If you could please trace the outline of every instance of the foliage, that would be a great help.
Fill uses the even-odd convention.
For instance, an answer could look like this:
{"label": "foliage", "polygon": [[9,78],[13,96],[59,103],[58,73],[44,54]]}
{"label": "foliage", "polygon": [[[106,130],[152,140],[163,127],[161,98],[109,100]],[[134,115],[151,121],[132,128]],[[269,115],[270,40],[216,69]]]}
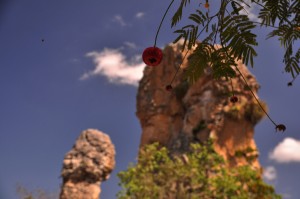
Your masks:
{"label": "foliage", "polygon": [[240,158],[245,158],[246,161],[250,164],[257,159],[258,155],[258,154],[257,150],[250,147],[246,147],[248,148],[241,150],[237,150],[235,153],[235,157]]}
{"label": "foliage", "polygon": [[28,190],[27,188],[20,184],[17,184],[16,189],[17,194],[18,194],[20,199],[54,199],[58,198],[58,193],[54,192],[50,193],[40,188],[38,188],[34,190]]}
{"label": "foliage", "polygon": [[235,105],[231,107],[230,108],[226,113],[225,111],[225,115],[234,120],[240,120],[242,117],[243,112],[240,110],[242,109],[241,105]]}
{"label": "foliage", "polygon": [[[246,104],[245,107],[245,119],[246,119],[252,123],[254,125],[256,125],[265,115],[265,114],[260,107],[256,104],[250,103],[252,104]],[[267,105],[264,101],[260,100],[259,101],[260,103],[267,112],[268,109]]]}
{"label": "foliage", "polygon": [[257,102],[255,103],[250,103],[247,101],[240,101],[240,103],[231,105],[225,112],[224,110],[225,115],[230,118],[234,120],[238,120],[245,119],[250,122],[251,122],[253,126],[257,124],[265,115],[265,113],[263,110],[267,111],[268,109],[267,105],[264,101],[260,100],[258,100],[263,109],[259,106],[258,106]]}
{"label": "foliage", "polygon": [[[300,48],[294,43],[300,39],[300,0],[294,0],[222,0],[213,3],[219,5],[219,9],[215,9],[216,13],[210,13],[210,9],[206,7],[211,0],[202,0],[197,9],[188,16],[190,23],[174,31],[177,36],[173,43],[177,43],[182,38],[184,42],[183,49],[186,48],[192,51],[191,60],[186,75],[189,82],[195,82],[201,75],[206,67],[211,67],[215,78],[226,77],[234,77],[235,73],[231,66],[236,66],[235,59],[241,59],[244,64],[254,66],[254,58],[257,54],[255,48],[258,44],[256,39],[257,35],[255,32],[257,25],[274,29],[268,34],[267,38],[277,37],[285,50],[283,61],[285,65],[285,71],[291,74],[294,79],[300,72],[299,61],[300,63]],[[182,18],[183,10],[191,0],[181,0],[179,7],[172,17],[171,26],[176,27]],[[259,7],[258,21],[251,21],[248,16],[247,11],[255,6]],[[222,47],[215,47],[217,43]],[[195,42],[200,39],[201,43]]]}
{"label": "foliage", "polygon": [[248,166],[244,166],[235,168],[228,168],[225,161],[214,151],[211,140],[202,145],[198,144],[191,144],[191,148],[190,152],[182,155],[170,155],[168,150],[164,147],[159,147],[158,142],[147,146],[140,152],[138,163],[129,167],[126,171],[122,171],[118,175],[121,181],[120,184],[124,189],[118,193],[118,199],[161,199],[178,198],[183,199],[187,198],[191,199],[206,198],[229,198],[233,199],[236,198],[243,199],[255,198],[259,199],[264,198],[281,198],[281,196],[277,195],[272,187],[263,182],[259,173]]}

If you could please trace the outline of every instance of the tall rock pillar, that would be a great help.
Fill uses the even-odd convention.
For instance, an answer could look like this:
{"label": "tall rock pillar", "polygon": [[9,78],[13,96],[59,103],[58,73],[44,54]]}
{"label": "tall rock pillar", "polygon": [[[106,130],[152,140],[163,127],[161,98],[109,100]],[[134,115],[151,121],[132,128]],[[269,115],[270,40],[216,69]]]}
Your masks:
{"label": "tall rock pillar", "polygon": [[82,132],[75,143],[72,149],[65,155],[61,175],[63,182],[60,195],[60,199],[98,199],[101,192],[100,186],[101,182],[108,179],[111,172],[115,166],[115,151],[114,146],[110,140],[109,136],[100,131],[93,129],[89,129]]}
{"label": "tall rock pillar", "polygon": [[[191,142],[204,142],[209,138],[213,138],[215,150],[227,160],[233,166],[248,164],[250,160],[252,165],[257,168],[261,168],[258,161],[258,153],[254,139],[254,125],[263,117],[263,113],[258,106],[248,87],[244,83],[241,77],[237,71],[237,77],[232,79],[232,85],[230,81],[225,79],[215,80],[212,76],[211,72],[208,68],[196,83],[190,85],[184,81],[184,71],[187,65],[187,61],[183,63],[182,68],[178,73],[172,85],[174,89],[170,92],[165,90],[165,86],[169,84],[181,62],[185,53],[181,53],[181,46],[177,45],[172,45],[165,48],[163,52],[164,58],[161,64],[155,67],[147,66],[144,71],[144,75],[140,82],[137,97],[137,110],[136,114],[140,121],[142,129],[142,133],[140,147],[155,142],[167,147],[172,151],[185,151]],[[255,78],[241,62],[237,61],[238,67],[246,79],[252,91],[256,94],[259,86]],[[238,102],[234,103],[229,102],[232,94],[232,87],[235,95],[238,97]]]}

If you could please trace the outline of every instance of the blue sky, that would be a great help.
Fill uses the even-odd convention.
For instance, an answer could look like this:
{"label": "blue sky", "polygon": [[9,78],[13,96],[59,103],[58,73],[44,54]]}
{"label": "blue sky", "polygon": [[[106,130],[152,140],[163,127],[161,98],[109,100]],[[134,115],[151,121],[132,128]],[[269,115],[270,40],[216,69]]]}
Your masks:
{"label": "blue sky", "polygon": [[[108,181],[102,184],[102,198],[114,198],[119,189],[116,173],[126,168],[129,163],[135,161],[141,133],[140,125],[135,115],[135,100],[138,80],[141,76],[143,67],[140,56],[144,48],[153,45],[156,29],[169,1],[154,0],[150,1],[136,0],[121,1],[117,0],[62,0],[8,0],[0,5],[0,138],[0,199],[17,199],[15,192],[16,183],[20,183],[30,189],[41,188],[50,192],[59,190],[61,181],[59,177],[64,155],[69,151],[82,130],[89,128],[95,128],[109,134],[116,148],[116,168]],[[284,194],[284,198],[296,199],[300,197],[298,182],[300,178],[300,139],[299,130],[300,96],[299,91],[300,83],[296,80],[293,87],[287,87],[287,82],[291,80],[289,74],[283,73],[282,59],[283,51],[275,39],[265,40],[266,31],[258,28],[260,46],[256,49],[260,55],[255,59],[255,68],[251,69],[261,85],[259,97],[267,102],[270,114],[276,122],[286,124],[287,130],[283,133],[276,133],[273,124],[265,119],[257,125],[255,137],[260,153],[260,162],[266,168],[265,179],[276,187],[277,192]],[[175,37],[169,23],[170,19],[169,13],[158,38],[158,46],[164,46],[172,41]],[[196,7],[190,6],[185,12],[193,11]],[[249,12],[255,20],[255,13]]]}

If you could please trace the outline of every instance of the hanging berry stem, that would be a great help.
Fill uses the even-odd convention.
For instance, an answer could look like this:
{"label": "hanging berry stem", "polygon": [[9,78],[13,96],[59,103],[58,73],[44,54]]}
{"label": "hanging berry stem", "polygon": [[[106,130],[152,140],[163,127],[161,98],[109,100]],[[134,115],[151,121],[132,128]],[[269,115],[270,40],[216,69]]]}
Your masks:
{"label": "hanging berry stem", "polygon": [[174,1],[175,0],[172,0],[164,14],[159,26],[157,30],[157,32],[155,38],[154,47],[156,47],[157,38],[162,24],[165,18],[165,17],[169,10]]}
{"label": "hanging berry stem", "polygon": [[278,126],[272,119],[265,109],[263,107],[254,93],[248,83],[244,76],[238,68],[237,66],[236,69],[241,76],[244,82],[249,89],[251,93],[257,102],[262,111],[266,114],[269,119],[275,126],[276,127]]}
{"label": "hanging berry stem", "polygon": [[287,86],[288,84],[288,86],[292,86],[294,81],[295,81],[297,77],[299,74],[298,74],[291,80],[293,81],[288,82]]}
{"label": "hanging berry stem", "polygon": [[[278,131],[276,130],[283,131],[287,128],[282,124],[276,124],[274,121],[263,107],[254,93],[248,83],[246,79],[239,69],[237,68],[239,67],[235,66],[236,69],[242,78],[242,79],[247,87],[248,87],[252,95],[255,99],[261,109],[266,115],[273,124],[274,124],[276,131]],[[225,46],[221,39],[221,44],[222,48],[226,49],[225,48]],[[225,49],[225,53],[227,57],[231,57],[230,56],[226,50]]]}
{"label": "hanging berry stem", "polygon": [[177,69],[175,74],[172,79],[170,83],[171,86],[173,82],[174,81],[176,76],[182,65],[189,51],[189,49],[185,54],[183,58],[182,57],[182,62],[181,63]]}
{"label": "hanging berry stem", "polygon": [[238,102],[238,98],[235,96],[234,91],[232,80],[232,78],[230,78],[231,87],[232,91],[232,97],[231,95],[230,100],[233,104],[237,102]]}
{"label": "hanging berry stem", "polygon": [[232,78],[230,78],[231,85],[232,93],[233,97],[234,95],[234,90],[232,80]]}

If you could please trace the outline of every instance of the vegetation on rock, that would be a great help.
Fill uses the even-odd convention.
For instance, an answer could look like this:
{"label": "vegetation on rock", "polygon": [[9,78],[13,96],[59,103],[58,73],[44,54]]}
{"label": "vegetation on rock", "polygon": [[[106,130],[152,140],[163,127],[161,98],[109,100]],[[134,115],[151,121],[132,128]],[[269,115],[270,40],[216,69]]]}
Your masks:
{"label": "vegetation on rock", "polygon": [[30,190],[26,187],[23,185],[18,183],[16,186],[16,190],[17,194],[18,195],[20,199],[57,199],[59,194],[57,193],[59,192],[49,192],[44,189],[40,188],[35,188],[37,189]]}
{"label": "vegetation on rock", "polygon": [[206,199],[216,198],[263,199],[261,198],[272,199],[277,199],[282,197],[276,194],[273,187],[263,182],[260,172],[251,168],[250,166],[244,166],[229,168],[223,158],[214,151],[212,142],[209,141],[203,145],[197,144],[190,144],[190,153],[182,154],[170,154],[166,147],[160,147],[158,143],[151,144],[144,147],[141,151],[138,159],[138,163],[129,167],[126,171],[122,171],[118,175],[121,181],[120,184],[124,189],[118,193],[118,199],[167,199],[172,198],[189,199],[208,198]]}

